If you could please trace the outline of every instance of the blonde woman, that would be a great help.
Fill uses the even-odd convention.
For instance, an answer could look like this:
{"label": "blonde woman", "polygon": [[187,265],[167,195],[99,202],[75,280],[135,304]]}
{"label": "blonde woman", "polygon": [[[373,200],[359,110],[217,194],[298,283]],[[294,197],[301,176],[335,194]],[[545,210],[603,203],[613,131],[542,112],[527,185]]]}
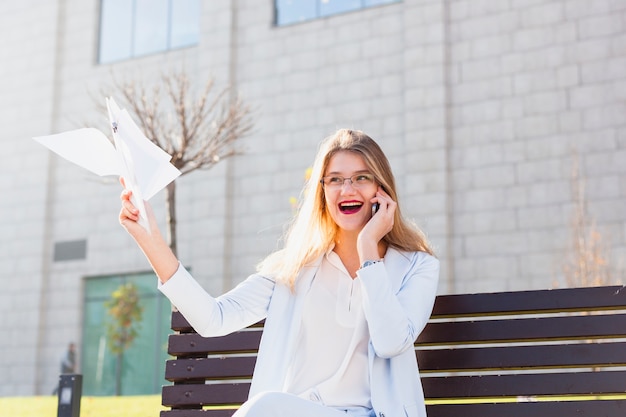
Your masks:
{"label": "blonde woman", "polygon": [[256,272],[232,290],[218,297],[209,296],[180,264],[158,231],[149,204],[147,209],[153,233],[149,235],[138,223],[138,211],[131,203],[129,190],[122,191],[121,224],[140,246],[159,278],[159,288],[173,303],[199,334],[207,337],[225,335],[266,318],[248,401],[235,413],[236,417],[292,416],[297,417],[367,417],[425,417],[426,413],[413,344],[429,318],[436,294],[440,266],[421,231],[404,219],[398,206],[395,182],[388,160],[377,143],[363,132],[343,129],[323,141],[313,166],[312,173],[303,193],[303,201],[284,238],[284,248],[268,256],[258,267]]}

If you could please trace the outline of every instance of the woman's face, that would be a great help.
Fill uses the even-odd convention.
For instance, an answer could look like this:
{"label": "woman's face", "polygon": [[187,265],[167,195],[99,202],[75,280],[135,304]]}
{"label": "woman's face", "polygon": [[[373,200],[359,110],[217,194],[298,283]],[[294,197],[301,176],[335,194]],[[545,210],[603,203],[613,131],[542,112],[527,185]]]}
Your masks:
{"label": "woman's face", "polygon": [[326,207],[331,217],[341,230],[359,232],[371,218],[372,203],[369,201],[375,196],[378,186],[362,157],[358,154],[346,151],[341,151],[332,156],[324,174],[324,192]]}

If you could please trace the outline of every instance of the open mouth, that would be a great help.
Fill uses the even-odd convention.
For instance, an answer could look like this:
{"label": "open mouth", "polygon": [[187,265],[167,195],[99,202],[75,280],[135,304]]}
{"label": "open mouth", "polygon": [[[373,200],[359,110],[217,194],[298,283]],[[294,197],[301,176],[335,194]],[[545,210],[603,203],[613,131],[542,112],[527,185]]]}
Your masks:
{"label": "open mouth", "polygon": [[355,213],[359,211],[363,205],[363,203],[359,202],[344,202],[339,204],[339,208],[342,213],[346,214],[350,214]]}

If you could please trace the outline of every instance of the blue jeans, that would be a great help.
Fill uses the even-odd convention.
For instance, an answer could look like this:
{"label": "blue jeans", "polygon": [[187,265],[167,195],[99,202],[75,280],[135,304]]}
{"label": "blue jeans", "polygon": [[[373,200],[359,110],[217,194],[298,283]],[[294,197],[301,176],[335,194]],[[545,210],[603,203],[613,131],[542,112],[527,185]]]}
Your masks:
{"label": "blue jeans", "polygon": [[320,403],[301,398],[292,394],[280,392],[263,392],[245,402],[232,417],[277,417],[275,416],[287,417],[375,417],[374,411],[361,407],[348,407],[344,408],[330,407],[324,405]]}

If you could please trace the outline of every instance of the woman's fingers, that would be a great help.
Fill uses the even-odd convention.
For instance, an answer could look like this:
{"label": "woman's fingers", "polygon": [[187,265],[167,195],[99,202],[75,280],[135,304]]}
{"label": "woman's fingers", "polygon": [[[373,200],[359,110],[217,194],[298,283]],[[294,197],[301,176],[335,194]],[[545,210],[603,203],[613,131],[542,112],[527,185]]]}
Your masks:
{"label": "woman's fingers", "polygon": [[122,204],[121,210],[119,216],[120,223],[127,219],[135,221],[135,222],[139,220],[139,211],[134,205],[131,201],[132,191],[125,189],[121,193],[120,197]]}
{"label": "woman's fingers", "polygon": [[[137,241],[144,239],[149,234],[145,228],[139,223],[140,219],[140,211],[133,203],[131,199],[133,195],[132,191],[126,188],[120,193],[121,206],[118,218],[120,225]],[[144,201],[146,212],[150,217],[148,219],[150,229],[156,229],[157,225],[149,205]],[[120,183],[125,186],[124,178],[120,177]]]}
{"label": "woman's fingers", "polygon": [[381,238],[386,234],[393,228],[394,220],[394,215],[397,205],[397,204],[380,186],[376,194],[375,199],[380,205],[379,209],[377,213],[379,220],[378,224],[381,228],[382,234]]}
{"label": "woman's fingers", "polygon": [[129,201],[132,195],[132,191],[125,189],[121,192],[120,197],[120,199],[123,201]]}
{"label": "woman's fingers", "polygon": [[375,196],[375,201],[380,204],[380,208],[384,208],[386,213],[389,209],[392,214],[395,210],[397,204],[380,186]]}
{"label": "woman's fingers", "polygon": [[139,217],[139,211],[131,202],[127,200],[122,203],[122,212],[124,216],[132,220],[137,221],[138,221]]}

